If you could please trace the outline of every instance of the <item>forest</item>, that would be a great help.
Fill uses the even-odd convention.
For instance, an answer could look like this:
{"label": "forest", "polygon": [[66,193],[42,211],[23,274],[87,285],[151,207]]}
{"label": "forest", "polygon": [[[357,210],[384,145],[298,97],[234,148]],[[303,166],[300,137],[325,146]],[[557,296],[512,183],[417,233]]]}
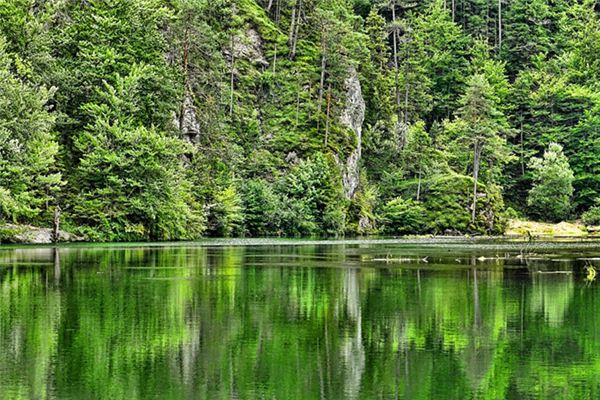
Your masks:
{"label": "forest", "polygon": [[61,228],[93,241],[184,240],[207,236],[308,236],[440,234],[501,234],[509,218],[554,222],[581,219],[586,225],[600,225],[600,2],[594,0],[13,0],[0,0],[0,226],[0,237],[13,225],[51,226],[57,210],[61,209]]}

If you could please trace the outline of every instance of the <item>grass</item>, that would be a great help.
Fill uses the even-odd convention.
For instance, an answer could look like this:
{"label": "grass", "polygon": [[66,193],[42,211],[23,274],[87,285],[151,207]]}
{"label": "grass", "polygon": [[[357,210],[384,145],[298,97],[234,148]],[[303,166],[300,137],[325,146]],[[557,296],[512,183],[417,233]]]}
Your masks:
{"label": "grass", "polygon": [[504,235],[533,236],[573,237],[589,236],[589,233],[584,224],[579,221],[569,222],[549,223],[512,219],[508,223]]}

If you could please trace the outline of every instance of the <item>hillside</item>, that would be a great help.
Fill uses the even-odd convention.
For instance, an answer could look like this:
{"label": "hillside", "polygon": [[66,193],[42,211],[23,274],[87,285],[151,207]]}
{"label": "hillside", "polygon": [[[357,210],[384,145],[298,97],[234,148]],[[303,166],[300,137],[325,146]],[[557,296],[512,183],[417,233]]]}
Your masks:
{"label": "hillside", "polygon": [[351,234],[502,233],[507,220],[516,216],[551,222],[581,217],[592,225],[600,221],[600,211],[596,206],[600,189],[600,4],[590,0],[419,1],[317,0],[0,0],[0,222],[51,227],[55,209],[60,206],[63,229],[97,241],[194,239],[201,236],[336,235]]}

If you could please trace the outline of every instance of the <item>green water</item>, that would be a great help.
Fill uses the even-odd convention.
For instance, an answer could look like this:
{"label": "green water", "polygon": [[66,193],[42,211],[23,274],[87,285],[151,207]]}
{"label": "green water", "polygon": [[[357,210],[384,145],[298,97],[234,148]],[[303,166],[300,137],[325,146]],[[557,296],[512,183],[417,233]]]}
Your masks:
{"label": "green water", "polygon": [[586,242],[535,243],[468,241],[349,241],[343,242],[243,241],[208,241],[197,244],[145,246],[138,245],[47,248],[0,248],[0,399],[494,399],[600,399],[600,282],[586,282],[585,264],[600,264],[600,243]]}

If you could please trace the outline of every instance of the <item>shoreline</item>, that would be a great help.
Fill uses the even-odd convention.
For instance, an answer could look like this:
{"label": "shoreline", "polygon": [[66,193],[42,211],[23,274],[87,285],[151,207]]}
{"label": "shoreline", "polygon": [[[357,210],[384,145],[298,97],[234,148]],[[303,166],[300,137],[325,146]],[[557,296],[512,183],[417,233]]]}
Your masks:
{"label": "shoreline", "polygon": [[521,220],[510,220],[503,235],[474,235],[470,234],[454,235],[416,235],[394,236],[372,235],[363,236],[315,237],[204,237],[193,240],[118,242],[88,241],[83,237],[61,230],[59,242],[52,242],[51,228],[43,228],[29,225],[9,224],[0,225],[0,247],[6,247],[33,246],[37,245],[50,246],[123,245],[172,246],[188,244],[200,245],[205,243],[209,245],[248,245],[257,244],[290,245],[302,243],[323,244],[332,244],[343,242],[348,244],[375,243],[388,243],[393,242],[423,244],[429,240],[437,242],[468,241],[521,240],[525,241],[579,239],[600,239],[600,227],[587,227],[578,221],[572,222],[549,223]]}

